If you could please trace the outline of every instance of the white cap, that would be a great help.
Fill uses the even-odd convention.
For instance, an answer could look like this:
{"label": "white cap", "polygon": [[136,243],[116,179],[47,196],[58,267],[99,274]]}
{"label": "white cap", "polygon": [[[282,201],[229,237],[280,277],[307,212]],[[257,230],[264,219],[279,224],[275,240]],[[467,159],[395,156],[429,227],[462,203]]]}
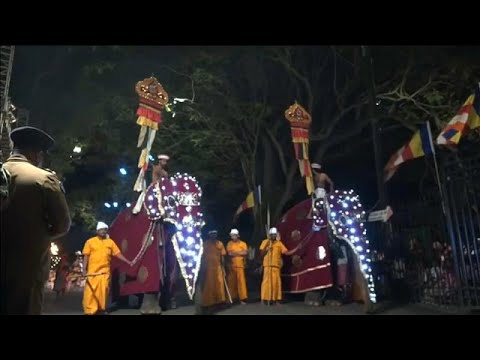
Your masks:
{"label": "white cap", "polygon": [[231,229],[230,234],[231,235],[237,235],[237,236],[239,235],[239,231],[236,229]]}
{"label": "white cap", "polygon": [[168,160],[170,159],[168,155],[164,154],[160,154],[159,156],[158,154],[158,159],[161,160]]}
{"label": "white cap", "polygon": [[269,233],[270,235],[277,234],[278,232],[277,228],[273,227],[271,229],[270,227]]}
{"label": "white cap", "polygon": [[96,229],[97,231],[101,229],[108,229],[109,227],[108,225],[103,222],[98,222]]}
{"label": "white cap", "polygon": [[318,169],[320,170],[322,168],[320,164],[316,163],[312,163],[311,166],[313,169]]}

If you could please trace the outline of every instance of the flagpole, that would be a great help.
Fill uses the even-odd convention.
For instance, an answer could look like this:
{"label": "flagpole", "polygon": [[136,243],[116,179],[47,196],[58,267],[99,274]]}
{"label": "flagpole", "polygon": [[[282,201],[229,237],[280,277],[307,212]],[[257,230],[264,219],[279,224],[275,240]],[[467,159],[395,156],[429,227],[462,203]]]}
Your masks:
{"label": "flagpole", "polygon": [[440,178],[439,171],[436,154],[435,149],[433,143],[433,139],[431,131],[430,122],[427,121],[427,129],[429,137],[432,152],[433,156],[436,175],[437,183],[439,189],[440,195],[443,214],[446,215],[446,209],[445,204],[441,182]]}
{"label": "flagpole", "polygon": [[267,237],[268,237],[268,233],[270,228],[270,210],[269,203],[267,203],[267,220],[266,229],[265,229]]}

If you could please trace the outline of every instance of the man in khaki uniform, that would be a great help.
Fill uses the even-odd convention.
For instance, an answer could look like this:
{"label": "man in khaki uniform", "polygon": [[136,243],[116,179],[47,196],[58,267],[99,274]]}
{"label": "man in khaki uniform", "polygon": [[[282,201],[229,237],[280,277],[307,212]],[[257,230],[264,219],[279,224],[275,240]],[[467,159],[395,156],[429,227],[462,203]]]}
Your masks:
{"label": "man in khaki uniform", "polygon": [[12,154],[3,166],[10,173],[11,179],[8,204],[1,212],[1,314],[41,314],[44,288],[48,275],[50,259],[50,243],[68,232],[71,222],[68,208],[62,186],[55,173],[41,168],[44,155],[53,145],[54,141],[49,135],[38,129],[31,127],[21,127],[12,131],[11,137],[14,147]]}

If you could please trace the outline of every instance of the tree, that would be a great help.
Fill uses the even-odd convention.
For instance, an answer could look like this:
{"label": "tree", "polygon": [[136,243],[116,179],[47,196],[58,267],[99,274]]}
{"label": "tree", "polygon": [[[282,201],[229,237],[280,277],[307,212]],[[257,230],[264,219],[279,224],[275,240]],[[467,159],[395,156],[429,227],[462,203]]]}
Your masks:
{"label": "tree", "polygon": [[[261,184],[264,191],[264,204],[269,203],[272,210],[272,220],[276,222],[289,205],[305,196],[304,187],[293,152],[289,125],[283,116],[284,112],[295,100],[304,105],[313,117],[311,140],[312,159],[319,161],[339,162],[359,148],[365,147],[370,140],[366,108],[368,100],[361,66],[362,60],[360,47],[278,47],[181,47],[82,47],[76,48],[52,47],[47,55],[37,48],[28,49],[37,60],[31,92],[24,92],[22,106],[31,109],[35,122],[56,135],[58,146],[51,165],[65,180],[70,205],[78,222],[93,227],[97,213],[106,217],[104,202],[117,200],[123,204],[133,198],[132,188],[138,171],[136,167],[139,151],[135,146],[138,129],[135,113],[138,102],[133,88],[135,82],[153,73],[161,81],[171,98],[189,99],[172,104],[173,112],[163,114],[164,119],[153,147],[153,153],[166,152],[172,155],[172,167],[176,170],[193,174],[198,178],[204,190],[204,203],[207,220],[225,228],[229,225],[234,212],[248,191]],[[438,128],[450,118],[468,91],[467,84],[478,75],[478,64],[467,62],[468,57],[451,47],[434,47],[436,63],[425,48],[379,47],[374,49],[376,89],[379,102],[377,120],[382,128],[383,141],[402,128],[409,131],[426,118],[433,118]],[[83,148],[79,158],[71,159],[72,150],[77,144]],[[256,237],[260,237],[263,221],[258,212]],[[119,167],[127,168],[127,176],[119,176]],[[387,157],[391,147],[399,145],[391,141],[385,151]],[[28,79],[18,81],[26,88]]]}

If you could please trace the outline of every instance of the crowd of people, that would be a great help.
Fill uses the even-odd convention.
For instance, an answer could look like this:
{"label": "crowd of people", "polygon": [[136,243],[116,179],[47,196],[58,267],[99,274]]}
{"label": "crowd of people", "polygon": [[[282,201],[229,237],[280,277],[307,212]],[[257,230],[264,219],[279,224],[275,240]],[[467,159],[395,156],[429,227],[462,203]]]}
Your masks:
{"label": "crowd of people", "polygon": [[65,253],[60,257],[60,261],[54,268],[50,270],[48,282],[46,284],[46,288],[55,292],[57,297],[57,298],[63,296],[66,292],[73,291],[83,291],[85,284],[85,279],[83,276],[83,257],[80,251],[74,253],[75,259],[72,263],[71,258],[73,257],[69,254]]}

